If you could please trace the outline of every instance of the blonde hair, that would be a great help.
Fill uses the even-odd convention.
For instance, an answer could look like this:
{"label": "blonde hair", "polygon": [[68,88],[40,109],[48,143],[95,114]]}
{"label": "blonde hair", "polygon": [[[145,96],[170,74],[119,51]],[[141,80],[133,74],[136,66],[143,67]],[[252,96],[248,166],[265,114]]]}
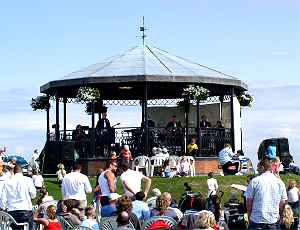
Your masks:
{"label": "blonde hair", "polygon": [[200,211],[199,216],[198,214],[198,218],[195,223],[195,227],[200,228],[209,228],[213,227],[216,222],[213,213],[212,213],[208,211]]}
{"label": "blonde hair", "polygon": [[288,190],[294,188],[292,187],[296,187],[296,180],[292,179],[290,180],[288,180]]}
{"label": "blonde hair", "polygon": [[294,222],[294,218],[292,209],[287,203],[284,207],[281,217],[280,223],[285,226],[286,229],[290,229],[292,225]]}
{"label": "blonde hair", "polygon": [[56,219],[56,207],[53,205],[49,205],[46,210],[47,215],[49,219],[54,220]]}
{"label": "blonde hair", "polygon": [[158,197],[156,201],[156,205],[160,213],[163,214],[171,204],[170,193],[165,192],[160,196]]}

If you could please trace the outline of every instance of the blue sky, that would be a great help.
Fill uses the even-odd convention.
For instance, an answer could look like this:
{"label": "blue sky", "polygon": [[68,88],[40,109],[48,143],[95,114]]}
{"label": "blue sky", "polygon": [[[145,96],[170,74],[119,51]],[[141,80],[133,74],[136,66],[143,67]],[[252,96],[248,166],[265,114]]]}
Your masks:
{"label": "blue sky", "polygon": [[[141,22],[141,17],[145,16],[148,38],[149,42],[173,54],[185,57],[197,62],[236,76],[248,83],[251,89],[275,86],[300,85],[299,71],[300,55],[300,2],[295,0],[265,0],[189,1],[170,0],[134,1],[37,1],[5,1],[0,3],[0,58],[1,68],[0,72],[2,89],[0,104],[1,110],[0,128],[2,133],[0,145],[10,142],[9,149],[14,152],[17,148],[29,151],[29,144],[40,146],[43,142],[45,119],[44,114],[31,112],[29,105],[30,99],[38,94],[40,85],[52,80],[61,78],[71,72],[96,62],[106,57],[118,54],[140,43],[138,28]],[[10,128],[7,124],[16,125],[16,129]],[[33,132],[32,136],[22,134],[24,129],[26,134]],[[277,92],[280,99],[283,92]],[[251,112],[246,116],[254,116]],[[2,138],[6,133],[6,139]]]}

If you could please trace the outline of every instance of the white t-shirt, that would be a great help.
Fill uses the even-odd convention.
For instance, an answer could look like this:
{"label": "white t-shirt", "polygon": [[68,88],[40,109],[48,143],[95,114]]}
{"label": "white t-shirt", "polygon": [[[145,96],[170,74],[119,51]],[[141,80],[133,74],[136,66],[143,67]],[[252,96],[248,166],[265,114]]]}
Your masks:
{"label": "white t-shirt", "polygon": [[40,188],[43,187],[43,183],[44,179],[43,178],[41,175],[33,175],[32,178],[33,181],[35,186],[36,187]]}
{"label": "white t-shirt", "polygon": [[288,202],[297,202],[299,199],[299,189],[297,187],[293,187],[293,188],[289,190],[287,194],[288,196]]}
{"label": "white t-shirt", "polygon": [[122,173],[121,175],[121,179],[123,191],[125,194],[126,195],[130,197],[134,196],[136,194],[133,194],[129,191],[127,189],[125,185],[125,181],[127,184],[134,193],[141,191],[141,181],[145,176],[140,172],[129,169],[127,171]]}
{"label": "white t-shirt", "polygon": [[83,174],[79,172],[71,172],[65,176],[62,182],[61,188],[62,194],[62,196],[64,200],[71,199],[82,200],[86,200],[86,193],[90,193],[92,192],[92,188],[89,181],[88,177]]}
{"label": "white t-shirt", "polygon": [[209,178],[208,180],[207,178],[208,192],[208,197],[211,193],[211,195],[216,195],[216,192],[218,188],[218,184],[216,179],[214,178]]}

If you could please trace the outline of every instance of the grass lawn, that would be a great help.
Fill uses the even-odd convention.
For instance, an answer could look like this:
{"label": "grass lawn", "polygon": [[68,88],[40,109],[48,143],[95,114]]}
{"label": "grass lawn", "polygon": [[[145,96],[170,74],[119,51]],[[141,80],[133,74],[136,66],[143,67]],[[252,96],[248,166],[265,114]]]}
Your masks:
{"label": "grass lawn", "polygon": [[[207,176],[198,176],[196,177],[183,177],[167,178],[153,177],[152,182],[151,189],[155,188],[159,188],[163,192],[170,192],[178,202],[180,198],[182,193],[184,192],[184,187],[183,185],[186,181],[192,187],[193,192],[199,192],[206,195],[207,193],[207,183],[206,185]],[[231,184],[239,184],[246,185],[246,176],[216,176],[219,186],[219,190],[224,191],[223,203],[228,200],[230,192],[236,192],[238,198],[241,198],[239,191],[230,187]],[[54,178],[46,178],[45,183],[50,195],[55,196],[53,197],[58,200],[62,198],[61,197],[60,189]],[[292,174],[280,175],[286,185],[289,179],[295,179],[300,186],[300,176]],[[95,179],[93,176],[90,180],[92,187],[95,185]],[[121,186],[118,180],[118,193],[122,194]],[[92,200],[92,194],[88,194],[88,202],[90,203]]]}

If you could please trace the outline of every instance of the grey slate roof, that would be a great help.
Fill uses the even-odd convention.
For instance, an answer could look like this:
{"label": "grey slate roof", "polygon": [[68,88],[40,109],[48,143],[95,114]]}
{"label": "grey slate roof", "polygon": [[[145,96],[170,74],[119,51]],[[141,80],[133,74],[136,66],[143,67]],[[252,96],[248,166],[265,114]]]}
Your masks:
{"label": "grey slate roof", "polygon": [[127,76],[175,76],[198,77],[200,76],[212,78],[217,78],[235,80],[239,80],[234,77],[208,67],[177,56],[172,55],[165,51],[158,48],[146,45],[144,46],[137,46],[120,55],[114,56],[106,59],[99,63],[91,65],[78,71],[73,72],[63,78],[64,80],[71,79],[98,77]]}

